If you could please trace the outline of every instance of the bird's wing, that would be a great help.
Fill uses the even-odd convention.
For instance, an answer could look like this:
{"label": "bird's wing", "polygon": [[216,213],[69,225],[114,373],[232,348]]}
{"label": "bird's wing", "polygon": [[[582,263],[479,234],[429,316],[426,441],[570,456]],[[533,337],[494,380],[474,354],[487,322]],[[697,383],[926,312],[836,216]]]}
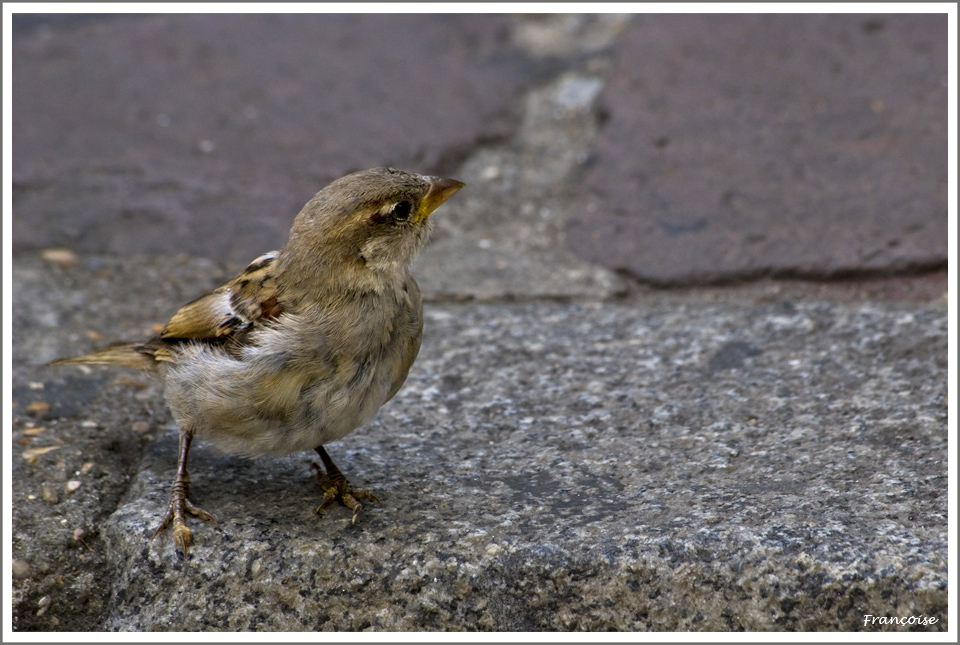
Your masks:
{"label": "bird's wing", "polygon": [[277,297],[274,261],[277,255],[275,251],[260,256],[235,278],[217,289],[183,306],[169,321],[159,336],[140,342],[119,342],[84,355],[57,360],[51,365],[86,364],[108,364],[134,367],[150,371],[156,369],[159,363],[174,361],[176,357],[174,346],[187,341],[204,341],[227,345],[228,349],[242,347],[247,333],[282,314],[284,309]]}
{"label": "bird's wing", "polygon": [[273,319],[283,313],[283,308],[277,299],[277,290],[274,262],[278,253],[274,251],[260,256],[256,259],[235,278],[213,291],[181,307],[162,330],[160,338],[168,342],[180,340],[204,340],[215,341],[237,339],[242,334],[263,323]]}

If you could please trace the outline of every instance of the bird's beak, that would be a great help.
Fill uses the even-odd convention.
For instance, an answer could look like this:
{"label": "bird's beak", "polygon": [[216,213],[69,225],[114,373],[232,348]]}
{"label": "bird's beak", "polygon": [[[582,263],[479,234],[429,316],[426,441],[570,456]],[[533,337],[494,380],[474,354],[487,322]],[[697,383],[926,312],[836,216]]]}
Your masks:
{"label": "bird's beak", "polygon": [[457,180],[437,177],[426,177],[430,188],[421,201],[420,206],[416,214],[415,221],[420,221],[428,216],[464,186],[464,183]]}

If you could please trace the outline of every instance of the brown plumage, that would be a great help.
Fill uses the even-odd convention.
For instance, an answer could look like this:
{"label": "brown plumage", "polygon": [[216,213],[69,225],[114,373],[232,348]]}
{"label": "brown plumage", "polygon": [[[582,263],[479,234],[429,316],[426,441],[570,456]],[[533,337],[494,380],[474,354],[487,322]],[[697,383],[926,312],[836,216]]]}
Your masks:
{"label": "brown plumage", "polygon": [[192,437],[201,437],[227,451],[251,456],[282,455],[301,450],[317,450],[327,472],[316,475],[325,495],[318,512],[338,499],[353,510],[355,522],[361,499],[377,500],[370,492],[353,490],[322,447],[370,421],[382,405],[398,391],[419,351],[422,329],[422,304],[418,286],[408,268],[433,229],[428,215],[463,186],[459,181],[412,174],[393,169],[379,168],[351,174],[330,184],[307,203],[296,218],[285,247],[258,257],[234,279],[177,310],[158,336],[142,342],[117,343],[79,357],[57,360],[53,364],[106,364],[134,367],[156,373],[165,385],[165,396],[180,427],[180,457],[168,512],[156,533],[172,521],[176,543],[185,555],[192,536],[184,521],[186,512],[212,521],[213,516],[190,504],[186,463]]}

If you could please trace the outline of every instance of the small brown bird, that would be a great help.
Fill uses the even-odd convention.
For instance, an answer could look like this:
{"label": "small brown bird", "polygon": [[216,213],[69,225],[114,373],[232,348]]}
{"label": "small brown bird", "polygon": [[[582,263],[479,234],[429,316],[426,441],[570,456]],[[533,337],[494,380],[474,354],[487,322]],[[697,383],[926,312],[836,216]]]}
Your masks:
{"label": "small brown bird", "polygon": [[225,451],[253,457],[315,449],[327,472],[316,471],[324,496],[317,513],[338,499],[353,511],[353,522],[362,508],[359,500],[380,501],[367,490],[353,490],[322,446],[369,422],[403,384],[420,348],[423,322],[421,294],[408,268],[433,229],[429,215],[463,186],[461,181],[413,174],[390,168],[377,168],[353,173],[331,183],[309,201],[295,219],[285,247],[260,256],[230,282],[180,308],[158,336],[143,342],[120,342],[82,356],[58,360],[50,364],[112,364],[154,371],[164,383],[166,399],[180,428],[179,461],[168,509],[154,537],[172,521],[175,541],[185,557],[193,535],[185,522],[186,512],[208,521],[216,519],[189,501],[188,451],[194,436],[207,440]]}

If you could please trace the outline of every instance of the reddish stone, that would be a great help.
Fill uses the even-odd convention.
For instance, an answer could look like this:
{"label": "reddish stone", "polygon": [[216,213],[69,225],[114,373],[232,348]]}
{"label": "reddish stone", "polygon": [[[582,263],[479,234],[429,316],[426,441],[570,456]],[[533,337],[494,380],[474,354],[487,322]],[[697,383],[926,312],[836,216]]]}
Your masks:
{"label": "reddish stone", "polygon": [[475,142],[508,136],[515,124],[516,93],[536,75],[535,66],[508,42],[507,19],[498,16],[372,15],[178,15],[66,18],[40,26],[22,21],[13,42],[13,111],[14,243],[16,250],[62,245],[81,252],[160,253],[175,251],[245,261],[284,242],[290,223],[301,206],[330,180],[357,169],[385,165],[426,172],[450,171]]}
{"label": "reddish stone", "polygon": [[655,284],[721,282],[763,275],[820,278],[876,273],[911,272],[947,266],[947,19],[945,15],[671,15],[638,17],[618,43],[616,72],[600,101],[609,118],[581,183],[580,211],[568,224],[568,242],[580,256]]}

